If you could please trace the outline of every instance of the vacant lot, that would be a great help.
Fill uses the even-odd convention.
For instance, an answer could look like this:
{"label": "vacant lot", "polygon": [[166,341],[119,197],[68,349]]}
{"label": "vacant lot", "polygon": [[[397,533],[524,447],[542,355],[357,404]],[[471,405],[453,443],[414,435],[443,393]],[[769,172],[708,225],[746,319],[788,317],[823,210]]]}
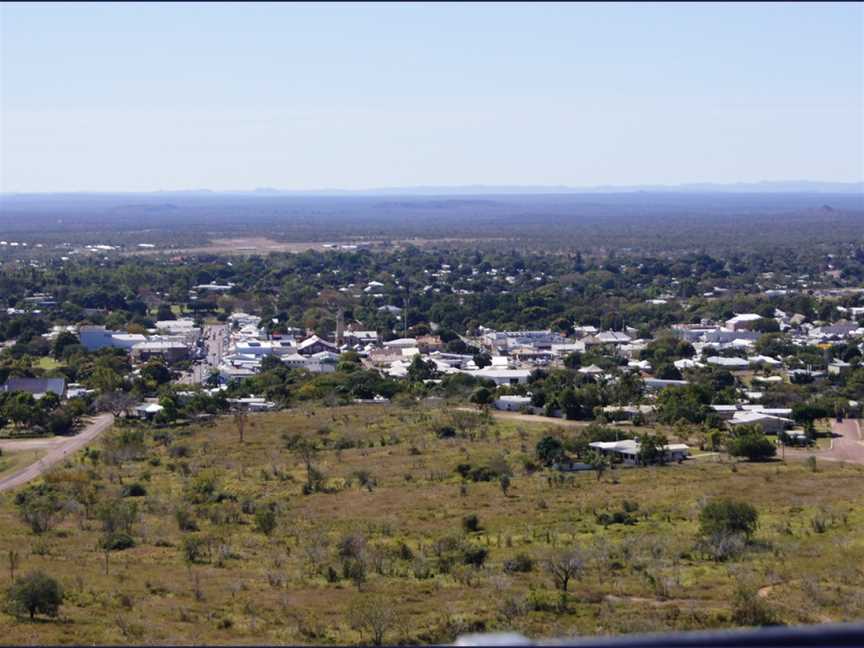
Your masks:
{"label": "vacant lot", "polygon": [[[504,419],[480,423],[470,413],[374,406],[296,410],[247,417],[242,443],[233,418],[222,418],[215,425],[145,432],[146,442],[133,452],[80,455],[49,476],[61,484],[96,484],[98,501],[106,502],[138,483],[146,493],[116,501],[136,502],[139,514],[130,531],[136,546],[106,555],[98,546],[104,530],[95,513],[73,508],[51,530],[36,536],[20,518],[10,493],[0,501],[0,577],[8,583],[7,553],[15,549],[22,555],[18,574],[39,568],[60,579],[67,593],[60,620],[29,622],[0,614],[4,643],[247,643],[254,642],[339,643],[369,642],[369,607],[382,606],[387,642],[446,642],[469,630],[513,629],[534,637],[733,626],[744,622],[753,610],[783,623],[811,623],[864,618],[864,467],[819,462],[815,471],[802,463],[739,464],[694,460],[682,465],[566,475],[533,469],[534,447],[547,428]],[[732,560],[715,562],[696,549],[700,505],[723,495],[750,501],[761,513],[754,542]],[[582,564],[564,605],[543,560],[575,549]],[[498,481],[462,480],[457,465],[513,469],[507,494]],[[466,530],[463,519],[476,514],[478,530]],[[455,438],[438,438],[443,425],[454,427]],[[576,430],[556,428],[558,435],[576,434]]]}

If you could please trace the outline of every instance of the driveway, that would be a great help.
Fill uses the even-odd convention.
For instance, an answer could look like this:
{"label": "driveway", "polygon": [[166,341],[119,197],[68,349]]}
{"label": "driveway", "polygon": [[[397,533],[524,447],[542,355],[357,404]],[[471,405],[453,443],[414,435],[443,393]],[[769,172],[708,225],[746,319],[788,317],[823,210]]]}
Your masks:
{"label": "driveway", "polygon": [[814,456],[820,459],[860,464],[864,465],[864,436],[862,436],[861,421],[847,418],[840,422],[832,419],[832,432],[838,436],[833,439],[832,448],[818,451],[804,451],[787,448],[786,454],[795,457],[801,457]]}
{"label": "driveway", "polygon": [[40,460],[5,477],[0,480],[0,492],[16,488],[40,476],[53,466],[69,457],[95,439],[113,424],[114,418],[112,414],[102,414],[92,419],[90,423],[77,435],[69,437],[56,437],[45,439],[0,440],[0,447],[5,451],[47,449],[46,453]]}

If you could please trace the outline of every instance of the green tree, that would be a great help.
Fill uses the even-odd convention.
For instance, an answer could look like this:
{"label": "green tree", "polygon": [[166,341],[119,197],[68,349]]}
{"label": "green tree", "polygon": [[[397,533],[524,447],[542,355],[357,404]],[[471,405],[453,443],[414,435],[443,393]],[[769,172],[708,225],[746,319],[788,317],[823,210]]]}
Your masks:
{"label": "green tree", "polygon": [[564,454],[564,448],[560,439],[552,436],[545,436],[537,443],[536,450],[536,454],[538,458],[544,465],[549,466],[563,458]]}
{"label": "green tree", "polygon": [[776,456],[776,445],[769,439],[758,428],[752,429],[739,430],[738,434],[729,441],[728,446],[728,450],[730,455],[738,457],[745,457],[751,461],[764,461]]}
{"label": "green tree", "polygon": [[7,591],[7,602],[10,612],[16,616],[20,616],[26,612],[32,621],[38,612],[51,617],[56,617],[63,602],[64,596],[63,590],[58,581],[41,572],[37,571],[21,577],[11,585]]}
{"label": "green tree", "polygon": [[749,540],[755,532],[758,526],[758,512],[751,504],[730,499],[721,499],[708,503],[702,510],[699,517],[700,534],[704,537],[726,534],[724,535],[740,534]]}

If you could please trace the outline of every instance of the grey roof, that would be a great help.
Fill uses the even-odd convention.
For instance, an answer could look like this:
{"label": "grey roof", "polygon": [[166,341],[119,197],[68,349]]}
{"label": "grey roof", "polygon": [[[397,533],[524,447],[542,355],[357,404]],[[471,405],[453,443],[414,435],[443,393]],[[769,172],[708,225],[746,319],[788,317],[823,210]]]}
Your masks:
{"label": "grey roof", "polygon": [[26,392],[32,394],[42,394],[52,392],[62,397],[65,392],[65,378],[30,378],[10,377],[3,386],[3,391],[10,392]]}

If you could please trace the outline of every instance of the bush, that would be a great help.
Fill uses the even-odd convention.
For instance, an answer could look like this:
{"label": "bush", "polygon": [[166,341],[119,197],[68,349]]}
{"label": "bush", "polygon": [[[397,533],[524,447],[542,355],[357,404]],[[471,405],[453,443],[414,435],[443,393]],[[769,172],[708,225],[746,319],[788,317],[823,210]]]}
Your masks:
{"label": "bush", "polygon": [[512,559],[505,561],[503,567],[505,572],[510,573],[527,573],[532,571],[534,567],[534,559],[523,553],[518,554]]}
{"label": "bush", "polygon": [[258,508],[255,513],[255,521],[256,529],[266,535],[270,535],[275,529],[278,523],[276,512],[272,506]]}
{"label": "bush", "polygon": [[135,541],[129,534],[122,532],[116,532],[105,535],[100,544],[102,548],[111,551],[119,551],[131,548],[135,546]]}
{"label": "bush", "polygon": [[453,427],[448,425],[440,426],[436,431],[436,436],[441,439],[454,438],[456,435],[456,431]]}
{"label": "bush", "polygon": [[468,533],[476,532],[480,530],[480,525],[478,516],[476,514],[472,514],[463,518],[462,523],[463,529]]}
{"label": "bush", "polygon": [[142,497],[147,495],[147,491],[145,487],[139,483],[136,482],[123,487],[121,491],[121,497]]}
{"label": "bush", "polygon": [[699,519],[701,536],[708,537],[719,534],[731,535],[736,534],[742,534],[749,541],[758,526],[758,512],[753,506],[745,502],[736,501],[728,499],[711,502],[702,509]]}
{"label": "bush", "polygon": [[175,517],[178,527],[181,531],[198,531],[198,526],[192,511],[186,508],[178,508],[175,512]]}
{"label": "bush", "polygon": [[481,547],[469,547],[464,550],[463,559],[464,564],[480,568],[485,562],[488,555],[488,549]]}
{"label": "bush", "polygon": [[38,612],[51,617],[56,617],[64,599],[64,595],[61,585],[53,578],[48,576],[41,572],[33,572],[18,579],[7,591],[8,608],[13,615],[19,616],[25,612],[29,614],[31,621]]}

